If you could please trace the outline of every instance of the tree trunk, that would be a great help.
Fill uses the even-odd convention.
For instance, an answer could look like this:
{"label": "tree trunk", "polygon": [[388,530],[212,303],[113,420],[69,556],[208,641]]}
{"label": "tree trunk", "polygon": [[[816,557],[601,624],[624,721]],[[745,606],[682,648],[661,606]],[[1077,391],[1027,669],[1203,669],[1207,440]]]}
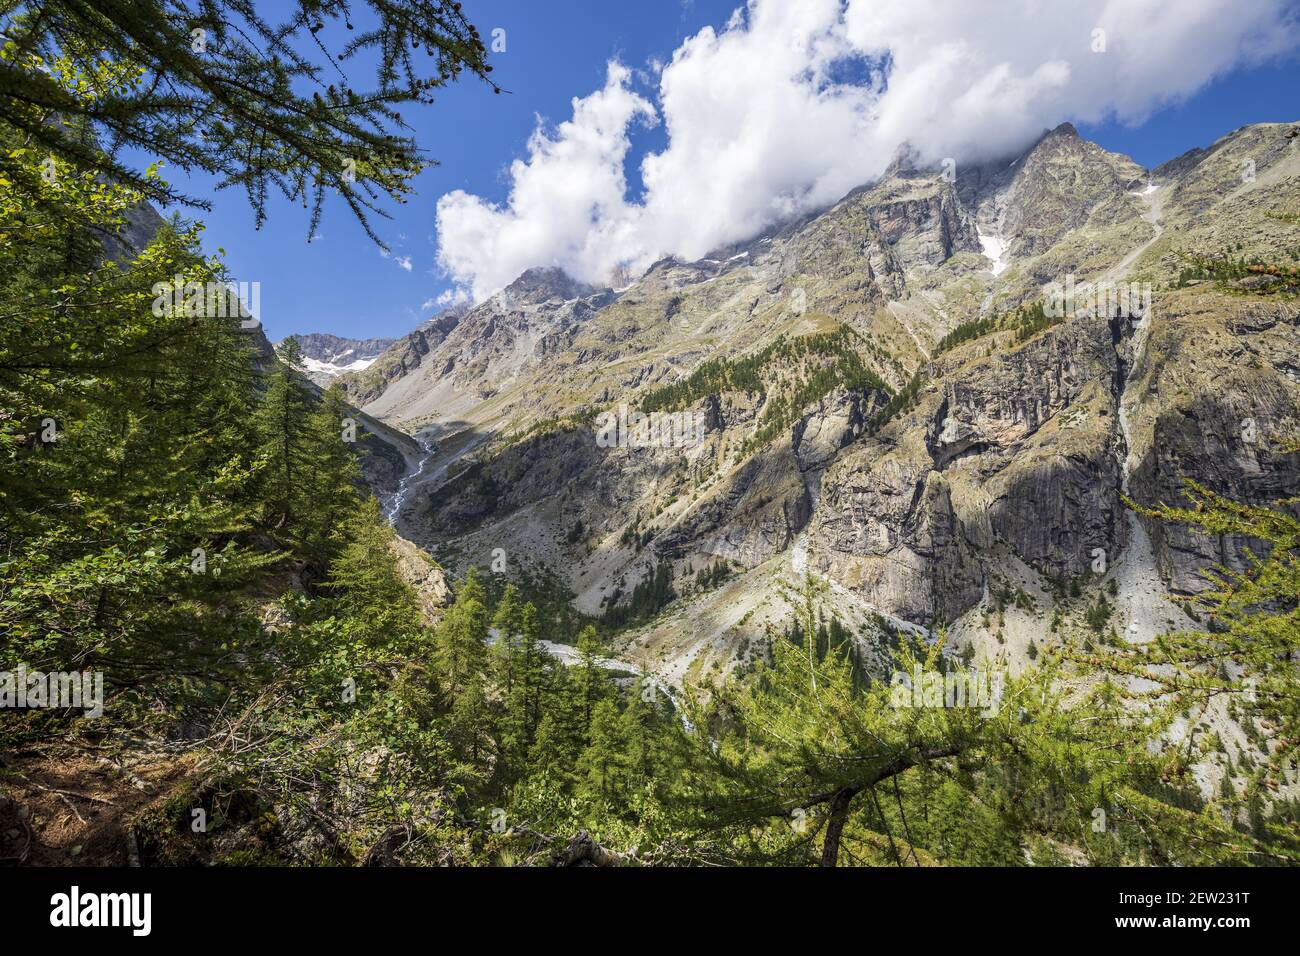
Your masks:
{"label": "tree trunk", "polygon": [[824,842],[821,867],[836,867],[838,853],[843,828],[846,821],[851,800],[857,792],[857,788],[844,788],[836,793],[830,805],[830,817]]}

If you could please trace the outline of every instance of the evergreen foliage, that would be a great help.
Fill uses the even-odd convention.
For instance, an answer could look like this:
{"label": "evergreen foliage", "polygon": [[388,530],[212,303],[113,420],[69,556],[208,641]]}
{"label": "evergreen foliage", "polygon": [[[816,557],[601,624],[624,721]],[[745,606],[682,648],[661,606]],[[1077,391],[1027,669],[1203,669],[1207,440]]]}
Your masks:
{"label": "evergreen foliage", "polygon": [[1244,256],[1233,257],[1226,254],[1210,256],[1190,254],[1185,257],[1188,264],[1180,270],[1174,288],[1183,288],[1195,281],[1213,281],[1220,290],[1261,295],[1280,295],[1293,296],[1300,292],[1300,267],[1287,265],[1258,256],[1248,259]]}
{"label": "evergreen foliage", "polygon": [[[412,178],[429,163],[411,138],[403,135],[402,105],[432,102],[433,92],[467,71],[492,85],[486,47],[458,5],[401,0],[374,5],[375,26],[355,31],[347,4],[307,0],[292,3],[281,22],[269,20],[256,0],[98,0],[94,5],[66,0],[6,3],[5,43],[0,54],[0,122],[39,155],[85,170],[97,170],[154,202],[208,206],[132,165],[130,151],[140,151],[186,170],[199,169],[244,192],[260,226],[265,218],[268,193],[274,190],[312,210],[309,235],[314,235],[327,189],[341,196],[374,241],[382,245],[367,221],[383,199],[404,201]],[[0,170],[12,191],[36,198],[45,189],[41,177],[24,158],[0,152]],[[374,60],[372,87],[353,89],[365,73],[353,63]],[[321,62],[302,53],[320,51]]]}

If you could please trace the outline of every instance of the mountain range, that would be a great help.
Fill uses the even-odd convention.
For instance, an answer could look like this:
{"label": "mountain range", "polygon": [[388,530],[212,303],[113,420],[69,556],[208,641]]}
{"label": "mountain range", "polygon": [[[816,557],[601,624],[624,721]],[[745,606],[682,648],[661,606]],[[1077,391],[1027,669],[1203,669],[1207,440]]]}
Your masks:
{"label": "mountain range", "polygon": [[[1020,154],[980,165],[921,167],[904,147],[884,175],[827,207],[691,262],[665,256],[624,288],[592,288],[551,267],[530,270],[484,302],[441,312],[339,380],[366,414],[420,439],[422,452],[403,449],[406,472],[376,483],[400,532],[454,573],[497,561],[512,578],[545,582],[583,615],[632,614],[623,656],[675,684],[744,664],[764,631],[789,617],[789,589],[807,572],[824,583],[829,605],[870,655],[900,629],[943,633],[953,652],[1018,668],[1071,632],[1102,631],[1140,641],[1189,623],[1177,596],[1198,591],[1211,564],[1238,562],[1249,541],[1208,539],[1145,519],[1128,505],[1179,501],[1187,479],[1241,501],[1271,503],[1300,487],[1300,456],[1282,446],[1300,427],[1300,311],[1294,299],[1300,160],[1294,124],[1252,124],[1150,170],[1084,139],[1064,123]],[[703,416],[704,439],[692,447],[601,447],[595,419],[620,406]],[[638,587],[668,568],[676,599],[658,614],[637,615]],[[1054,308],[1043,308],[1045,288],[1065,291]],[[1088,296],[1087,286],[1133,295]]]}
{"label": "mountain range", "polygon": [[[325,385],[341,374],[361,371],[369,367],[377,357],[393,346],[395,340],[387,338],[375,338],[362,340],[345,338],[326,333],[310,333],[294,336],[301,354],[301,366],[306,375],[318,385]],[[275,345],[278,351],[283,344],[283,340]]]}

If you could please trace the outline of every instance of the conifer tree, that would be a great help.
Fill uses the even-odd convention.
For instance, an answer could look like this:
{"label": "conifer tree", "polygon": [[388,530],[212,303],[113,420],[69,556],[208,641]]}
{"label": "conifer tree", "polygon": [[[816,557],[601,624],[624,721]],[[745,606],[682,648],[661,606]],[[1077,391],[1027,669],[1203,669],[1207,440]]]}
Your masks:
{"label": "conifer tree", "polygon": [[641,787],[656,774],[658,755],[654,746],[656,736],[662,734],[662,728],[657,725],[657,714],[654,706],[645,701],[646,684],[644,678],[635,683],[629,693],[621,714],[619,735],[623,742],[622,764],[629,788]]}
{"label": "conifer tree", "polygon": [[[801,645],[771,635],[772,660],[747,681],[732,679],[720,686],[708,708],[695,701],[688,712],[696,729],[690,769],[677,796],[688,826],[713,834],[727,832],[737,859],[837,863],[846,840],[860,851],[872,845],[868,804],[874,810],[884,788],[903,808],[904,789],[893,784],[932,769],[960,782],[967,792],[977,792],[983,778],[974,770],[983,766],[1014,767],[1023,792],[1069,791],[1072,809],[1051,822],[1073,838],[1080,838],[1088,818],[1081,809],[1097,806],[1120,779],[1144,764],[1143,735],[1101,688],[1085,693],[1067,707],[1055,683],[1058,671],[1047,665],[1029,675],[1005,678],[997,705],[945,706],[944,681],[964,673],[958,663],[939,668],[942,639],[914,650],[908,641],[900,645],[897,675],[927,674],[940,693],[918,700],[897,681],[862,687],[843,648],[817,658],[816,584],[808,579],[799,598]],[[916,811],[902,811],[909,828]],[[1117,765],[1111,754],[1124,753]]]}
{"label": "conifer tree", "polygon": [[607,680],[604,670],[600,666],[597,659],[599,645],[596,631],[593,625],[589,625],[580,632],[577,645],[580,658],[577,666],[576,683],[580,713],[580,722],[584,739],[588,735],[596,705],[603,696]]}
{"label": "conifer tree", "polygon": [[[119,248],[115,259],[103,256],[104,241],[118,235],[139,193],[25,148],[15,130],[0,122],[0,140],[9,170],[0,173],[0,301],[10,320],[0,324],[0,532],[0,646],[5,658],[51,669],[103,667],[110,687],[132,688],[149,681],[158,693],[204,694],[245,664],[232,650],[231,637],[250,625],[239,609],[229,607],[231,595],[278,558],[249,548],[248,537],[256,517],[254,438],[249,412],[255,401],[248,338],[236,319],[177,310],[157,289],[169,289],[177,276],[203,286],[226,281],[219,262],[203,257],[196,247],[198,229],[181,223],[161,228],[144,249]],[[122,71],[109,60],[65,64],[58,78],[71,96],[87,97],[122,82]],[[32,190],[13,188],[15,175],[26,178]],[[13,46],[4,46],[0,60],[16,56]],[[216,606],[228,607],[224,619],[211,613]]]}
{"label": "conifer tree", "polygon": [[[403,202],[413,177],[428,163],[410,138],[398,134],[406,126],[399,110],[403,105],[432,102],[432,92],[468,71],[492,86],[486,46],[457,5],[399,0],[372,5],[358,31],[346,3],[297,0],[278,21],[256,0],[99,0],[94,4],[61,0],[7,6],[6,52],[0,59],[0,120],[40,153],[131,187],[153,202],[208,206],[137,169],[129,157],[138,150],[184,169],[199,169],[244,192],[260,226],[272,189],[311,210],[313,236],[327,191],[339,194],[377,243],[368,218],[385,198]],[[66,74],[101,61],[115,64],[120,80],[85,97],[65,81]],[[15,189],[38,195],[41,181],[9,153],[0,153],[0,171]],[[372,85],[367,89],[354,60],[374,59]]]}
{"label": "conifer tree", "polygon": [[573,778],[578,752],[568,713],[561,707],[547,709],[538,725],[529,753],[529,775],[536,778],[545,776],[563,786]]}
{"label": "conifer tree", "polygon": [[340,525],[356,510],[361,499],[362,478],[355,451],[361,427],[347,403],[340,385],[334,384],[319,397],[307,418],[304,439],[307,468],[301,479],[303,537],[309,552],[324,557],[328,556]]}
{"label": "conifer tree", "polygon": [[461,780],[476,786],[486,779],[493,752],[497,731],[488,695],[491,676],[488,643],[489,618],[485,593],[475,570],[471,568],[461,585],[455,601],[438,624],[433,637],[434,657],[449,705],[447,737],[464,763]]}
{"label": "conifer tree", "polygon": [[376,498],[368,498],[356,504],[353,514],[340,525],[340,537],[346,542],[330,566],[329,584],[336,597],[336,605],[349,625],[349,636],[360,636],[376,647],[407,649],[411,640],[422,628],[416,603],[410,588],[397,572],[391,547],[396,534],[384,519]]}
{"label": "conifer tree", "polygon": [[301,354],[295,338],[289,337],[280,347],[279,360],[272,371],[257,413],[261,443],[259,451],[264,461],[265,494],[271,508],[266,520],[271,527],[289,532],[298,531],[298,520],[302,513],[299,506],[304,502],[303,487],[312,464],[306,445],[307,426],[313,407],[311,392],[300,372]]}
{"label": "conifer tree", "polygon": [[601,699],[594,707],[588,727],[588,743],[579,761],[578,771],[588,788],[601,796],[609,798],[625,794],[624,775],[625,750],[627,742],[623,736],[623,726],[617,706],[611,699]]}
{"label": "conifer tree", "polygon": [[513,692],[517,668],[521,654],[520,645],[522,638],[522,610],[519,600],[517,587],[512,583],[507,585],[494,612],[492,625],[499,635],[493,649],[495,679],[507,698]]}
{"label": "conifer tree", "polygon": [[[1223,566],[1209,572],[1210,586],[1192,601],[1207,627],[1161,635],[1147,644],[1121,646],[1098,660],[1122,676],[1141,678],[1151,690],[1140,695],[1147,707],[1197,723],[1219,699],[1228,701],[1247,735],[1262,743],[1262,760],[1247,775],[1243,791],[1222,797],[1231,817],[1227,823],[1217,814],[1195,813],[1159,801],[1137,789],[1129,794],[1132,810],[1163,845],[1164,852],[1192,863],[1300,861],[1300,824],[1283,812],[1265,813],[1263,797],[1284,787],[1300,758],[1300,612],[1300,522],[1293,512],[1300,497],[1285,498],[1271,507],[1237,503],[1194,482],[1187,481],[1187,506],[1138,507],[1138,511],[1156,520],[1185,525],[1207,535],[1256,543],[1242,554],[1243,570]],[[1175,779],[1189,775],[1199,752],[1173,749],[1176,761],[1170,772]],[[1232,824],[1253,818],[1255,824],[1244,834]]]}
{"label": "conifer tree", "polygon": [[454,602],[438,625],[435,636],[436,661],[450,696],[454,699],[469,687],[482,684],[487,678],[488,652],[487,643],[489,619],[484,592],[475,570],[471,569],[462,583]]}
{"label": "conifer tree", "polygon": [[543,716],[543,698],[554,677],[564,678],[564,671],[550,666],[550,658],[541,644],[541,629],[539,616],[536,607],[530,602],[525,604],[521,612],[521,639],[518,645],[521,656],[519,662],[516,688],[518,693],[519,709],[525,732],[525,739],[531,741]]}

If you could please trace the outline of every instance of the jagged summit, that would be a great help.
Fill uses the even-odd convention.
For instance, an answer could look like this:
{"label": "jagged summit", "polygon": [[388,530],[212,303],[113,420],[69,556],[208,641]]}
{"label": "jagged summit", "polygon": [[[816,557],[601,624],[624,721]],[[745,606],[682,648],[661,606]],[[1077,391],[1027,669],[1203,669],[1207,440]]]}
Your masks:
{"label": "jagged summit", "polygon": [[554,299],[567,300],[592,294],[596,289],[571,277],[559,267],[539,267],[528,269],[502,290],[502,295],[517,303],[538,304]]}
{"label": "jagged summit", "polygon": [[891,160],[882,175],[881,179],[887,179],[895,177],[904,178],[922,175],[920,152],[909,142],[904,142],[897,147]]}

